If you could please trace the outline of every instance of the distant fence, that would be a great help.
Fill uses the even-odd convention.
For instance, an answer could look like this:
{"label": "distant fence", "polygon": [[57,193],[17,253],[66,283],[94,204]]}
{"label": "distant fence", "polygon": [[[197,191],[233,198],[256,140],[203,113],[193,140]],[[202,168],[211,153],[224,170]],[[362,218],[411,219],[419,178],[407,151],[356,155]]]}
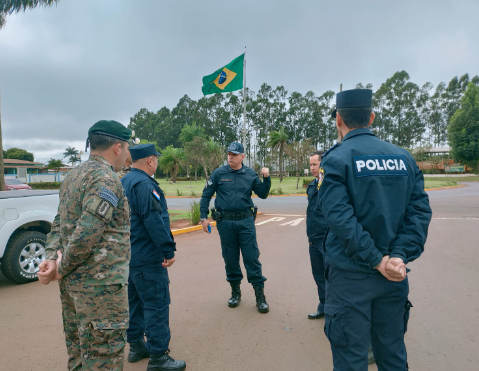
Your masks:
{"label": "distant fence", "polygon": [[67,173],[57,173],[53,174],[28,174],[27,183],[31,183],[50,182],[63,182],[64,179]]}

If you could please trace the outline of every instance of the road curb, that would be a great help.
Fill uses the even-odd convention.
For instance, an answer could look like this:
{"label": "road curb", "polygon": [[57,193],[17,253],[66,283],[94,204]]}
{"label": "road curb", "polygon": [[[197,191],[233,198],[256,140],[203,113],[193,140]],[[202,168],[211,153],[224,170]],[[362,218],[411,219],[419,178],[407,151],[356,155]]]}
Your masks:
{"label": "road curb", "polygon": [[[193,226],[179,229],[174,229],[171,231],[173,235],[178,235],[187,233],[195,231],[202,230],[203,229],[201,225],[195,225],[197,226]],[[213,226],[216,226],[216,222],[213,221],[209,223]]]}
{"label": "road curb", "polygon": [[434,188],[428,188],[424,190],[426,191],[431,191],[438,190],[451,189],[465,187],[468,185],[462,184],[461,185],[453,186],[444,187]]}

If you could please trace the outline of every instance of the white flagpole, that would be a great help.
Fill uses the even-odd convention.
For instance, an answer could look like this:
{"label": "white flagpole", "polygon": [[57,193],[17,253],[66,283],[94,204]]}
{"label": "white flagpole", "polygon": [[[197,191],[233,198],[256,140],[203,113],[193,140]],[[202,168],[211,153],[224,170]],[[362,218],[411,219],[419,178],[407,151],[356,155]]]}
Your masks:
{"label": "white flagpole", "polygon": [[[246,148],[246,52],[244,53],[243,72],[243,94],[244,108],[243,125],[242,145]],[[246,154],[246,149],[245,152]]]}

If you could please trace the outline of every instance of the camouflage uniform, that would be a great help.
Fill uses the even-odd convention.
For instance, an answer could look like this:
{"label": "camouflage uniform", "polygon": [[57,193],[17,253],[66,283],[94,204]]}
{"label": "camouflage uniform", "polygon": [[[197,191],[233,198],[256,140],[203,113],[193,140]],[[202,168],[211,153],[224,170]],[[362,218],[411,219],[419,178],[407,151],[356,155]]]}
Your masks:
{"label": "camouflage uniform", "polygon": [[121,171],[120,171],[116,173],[120,179],[122,178],[131,171],[131,167],[127,167],[123,166]]}
{"label": "camouflage uniform", "polygon": [[63,278],[60,282],[63,321],[67,348],[69,357],[68,370],[123,370],[125,339],[125,334],[128,323],[127,281],[129,272],[130,242],[129,205],[118,177],[108,162],[101,157],[92,155],[88,161],[73,169],[65,179],[60,191],[60,202],[58,212],[47,240],[47,259],[56,259],[58,248],[64,253],[58,269]]}

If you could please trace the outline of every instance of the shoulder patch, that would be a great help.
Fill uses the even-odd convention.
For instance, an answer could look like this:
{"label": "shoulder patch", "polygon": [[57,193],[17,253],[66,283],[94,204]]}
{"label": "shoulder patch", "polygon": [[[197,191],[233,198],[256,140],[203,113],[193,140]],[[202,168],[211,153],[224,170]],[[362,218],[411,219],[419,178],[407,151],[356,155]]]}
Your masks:
{"label": "shoulder patch", "polygon": [[158,193],[157,194],[156,190],[152,190],[152,193],[154,197],[157,201],[160,201],[160,197]]}
{"label": "shoulder patch", "polygon": [[96,214],[103,218],[108,214],[108,212],[112,206],[109,202],[105,200],[101,200],[101,201],[96,209]]}
{"label": "shoulder patch", "polygon": [[214,184],[213,183],[211,180],[211,176],[210,178],[206,183],[204,189],[206,189]]}
{"label": "shoulder patch", "polygon": [[101,187],[99,195],[99,197],[107,201],[113,205],[115,207],[119,206],[118,205],[118,202],[119,200],[117,195],[112,191],[105,187]]}
{"label": "shoulder patch", "polygon": [[318,182],[317,189],[319,190],[321,185],[324,178],[324,168],[322,167],[320,167],[319,170]]}
{"label": "shoulder patch", "polygon": [[353,161],[356,174],[357,177],[378,176],[409,176],[406,158],[402,155],[366,155],[364,156],[357,156],[353,157]]}

